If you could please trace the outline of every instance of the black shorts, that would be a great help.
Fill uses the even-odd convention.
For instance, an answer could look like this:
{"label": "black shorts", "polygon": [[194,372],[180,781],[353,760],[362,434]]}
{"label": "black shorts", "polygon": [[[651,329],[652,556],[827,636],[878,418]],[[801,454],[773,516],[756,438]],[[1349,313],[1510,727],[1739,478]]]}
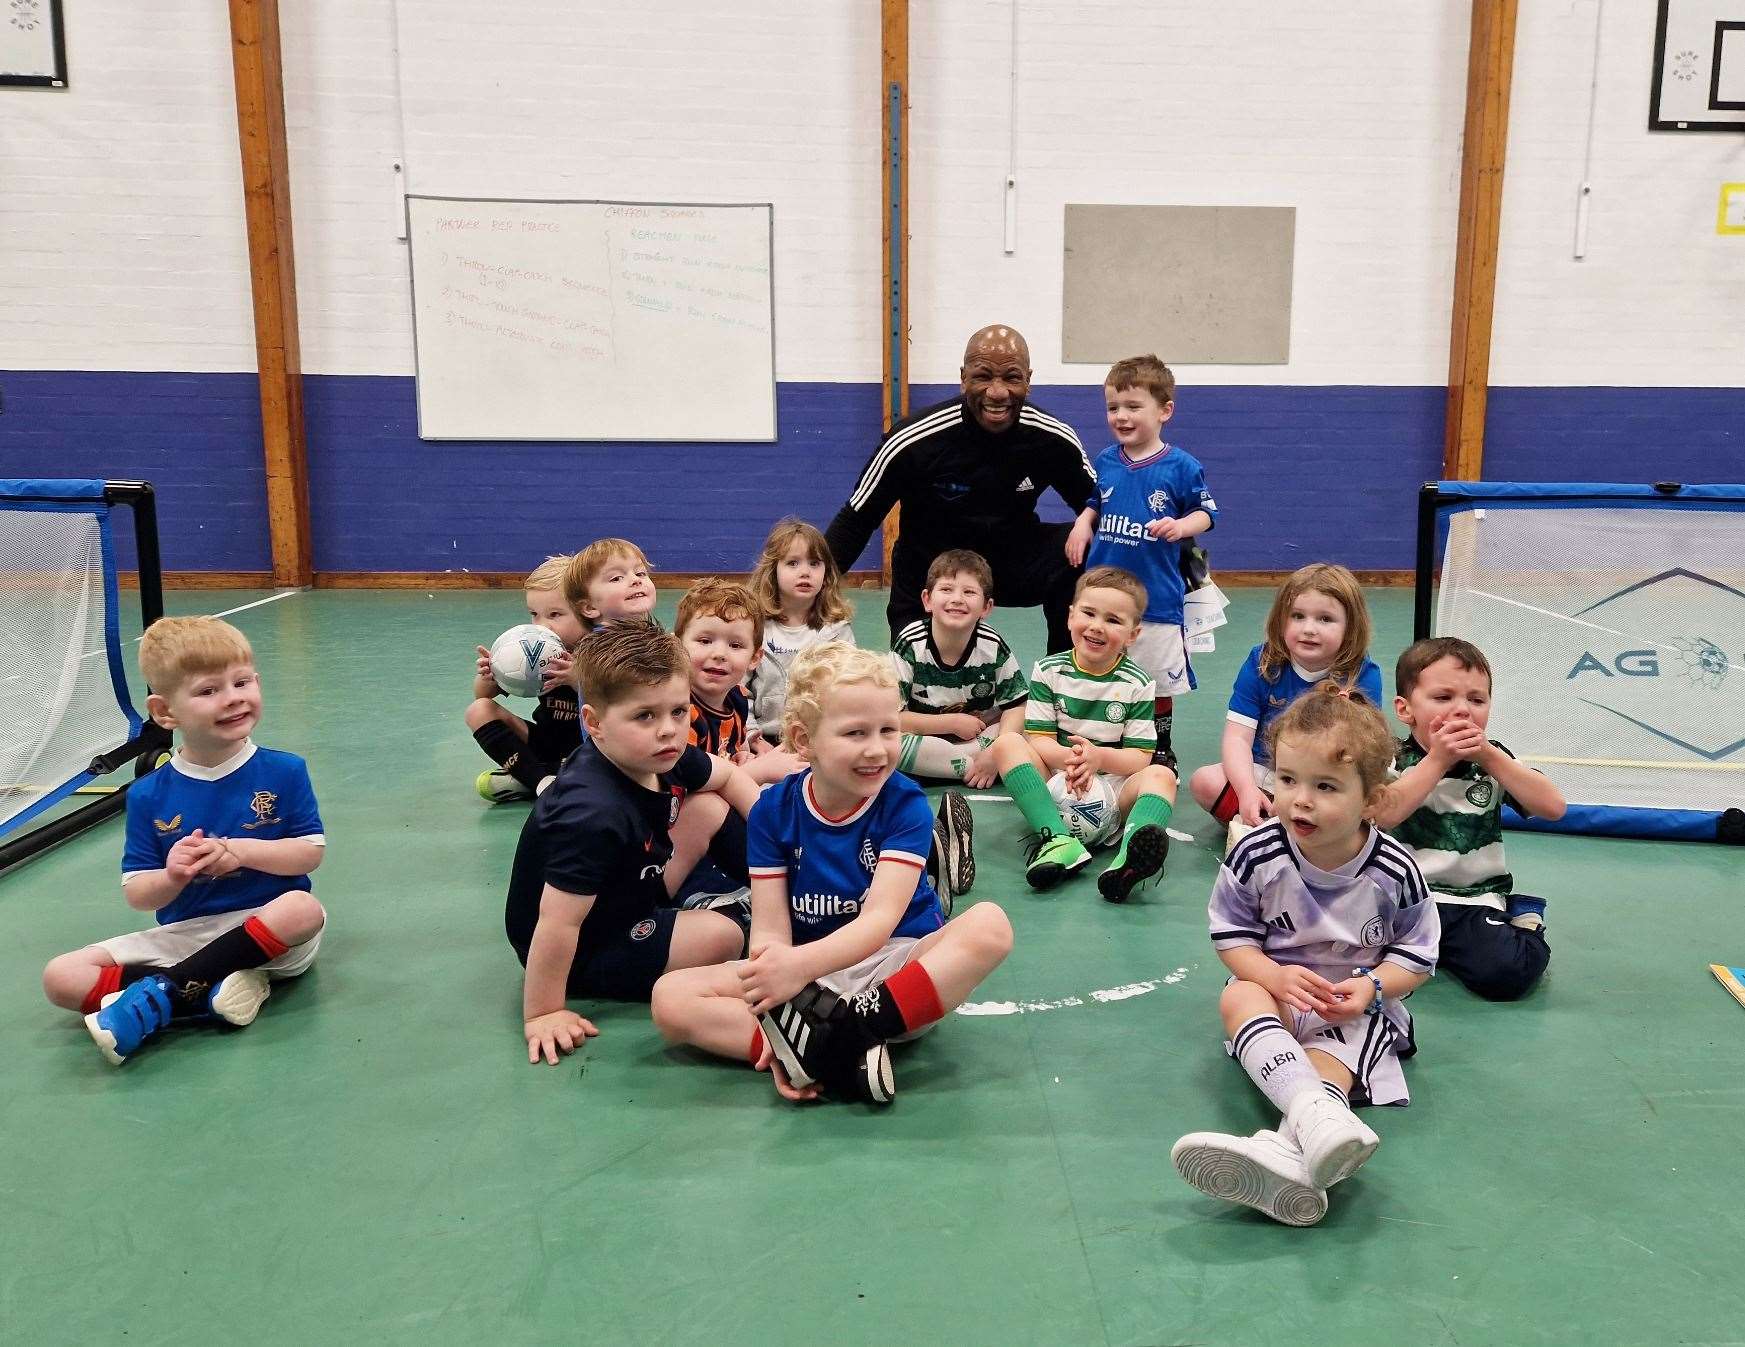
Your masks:
{"label": "black shorts", "polygon": [[527,733],[527,748],[537,760],[551,765],[554,771],[580,744],[581,736],[576,724],[561,724],[537,719],[531,720],[520,718]]}

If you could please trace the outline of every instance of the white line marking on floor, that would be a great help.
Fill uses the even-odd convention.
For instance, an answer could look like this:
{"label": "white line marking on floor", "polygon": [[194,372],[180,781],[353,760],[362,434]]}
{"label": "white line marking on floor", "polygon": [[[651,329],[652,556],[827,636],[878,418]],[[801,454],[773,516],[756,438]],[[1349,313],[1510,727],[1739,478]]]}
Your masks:
{"label": "white line marking on floor", "polygon": [[1087,1004],[1087,997],[1089,1002],[1103,1004],[1131,999],[1151,992],[1162,986],[1175,984],[1184,980],[1190,971],[1190,967],[1178,967],[1171,973],[1162,977],[1142,980],[1116,987],[1091,991],[1085,997],[1071,996],[1056,1000],[967,1002],[957,1007],[955,1014],[970,1016],[1003,1016],[1028,1014]]}
{"label": "white line marking on floor", "polygon": [[290,588],[279,592],[268,597],[223,612],[208,615],[215,618],[222,618],[302,593],[307,592],[306,588]]}
{"label": "white line marking on floor", "polygon": [[[206,615],[215,618],[222,618],[305,592],[305,588],[294,588],[284,590],[271,596],[223,612]],[[100,647],[84,653],[80,661],[103,655],[106,648]],[[143,638],[143,634],[130,639],[129,644],[138,644]],[[15,675],[3,681],[11,681],[23,675]]]}

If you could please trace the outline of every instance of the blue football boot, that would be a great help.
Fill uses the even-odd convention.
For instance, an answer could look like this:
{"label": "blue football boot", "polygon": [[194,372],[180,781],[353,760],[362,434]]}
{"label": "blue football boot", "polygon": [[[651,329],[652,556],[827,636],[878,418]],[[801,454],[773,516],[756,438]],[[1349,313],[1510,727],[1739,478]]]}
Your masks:
{"label": "blue football boot", "polygon": [[104,1005],[96,1012],[85,1016],[86,1027],[108,1061],[118,1067],[147,1040],[169,1024],[172,1010],[170,982],[161,975],[149,975],[136,981],[121,991],[104,998]]}

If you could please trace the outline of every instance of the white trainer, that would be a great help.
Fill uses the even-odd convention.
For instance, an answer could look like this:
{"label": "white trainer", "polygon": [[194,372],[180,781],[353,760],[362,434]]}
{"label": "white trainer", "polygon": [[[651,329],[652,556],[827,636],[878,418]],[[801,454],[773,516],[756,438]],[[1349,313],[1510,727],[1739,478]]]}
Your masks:
{"label": "white trainer", "polygon": [[261,1006],[271,994],[270,980],[267,974],[257,967],[234,972],[221,979],[211,990],[208,1003],[211,1014],[233,1025],[244,1026],[251,1024],[258,1014]]}
{"label": "white trainer", "polygon": [[1253,1208],[1282,1223],[1298,1227],[1316,1224],[1324,1217],[1328,1205],[1325,1191],[1310,1182],[1301,1152],[1276,1132],[1262,1130],[1249,1137],[1205,1132],[1188,1134],[1176,1142],[1171,1152],[1172,1164],[1185,1181],[1207,1195]]}
{"label": "white trainer", "polygon": [[1367,1161],[1379,1145],[1379,1137],[1346,1106],[1318,1088],[1303,1091],[1292,1103],[1283,1130],[1300,1147],[1312,1185],[1325,1189],[1349,1177]]}

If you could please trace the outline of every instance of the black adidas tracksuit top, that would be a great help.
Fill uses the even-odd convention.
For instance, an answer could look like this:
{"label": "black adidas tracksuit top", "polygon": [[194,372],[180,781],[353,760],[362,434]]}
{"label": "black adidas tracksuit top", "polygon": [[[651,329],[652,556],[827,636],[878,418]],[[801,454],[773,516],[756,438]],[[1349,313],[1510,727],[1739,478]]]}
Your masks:
{"label": "black adidas tracksuit top", "polygon": [[1098,500],[1096,476],[1077,436],[1064,422],[1031,405],[1022,405],[1015,425],[1001,433],[989,433],[976,422],[960,396],[908,416],[888,433],[863,469],[857,485],[826,531],[826,540],[841,571],[853,565],[893,504],[901,504],[900,531],[893,555],[893,567],[924,569],[941,551],[967,547],[985,556],[999,573],[999,562],[1016,549],[1031,546],[1040,523],[1035,508],[1043,491],[1052,487],[1075,513]]}

